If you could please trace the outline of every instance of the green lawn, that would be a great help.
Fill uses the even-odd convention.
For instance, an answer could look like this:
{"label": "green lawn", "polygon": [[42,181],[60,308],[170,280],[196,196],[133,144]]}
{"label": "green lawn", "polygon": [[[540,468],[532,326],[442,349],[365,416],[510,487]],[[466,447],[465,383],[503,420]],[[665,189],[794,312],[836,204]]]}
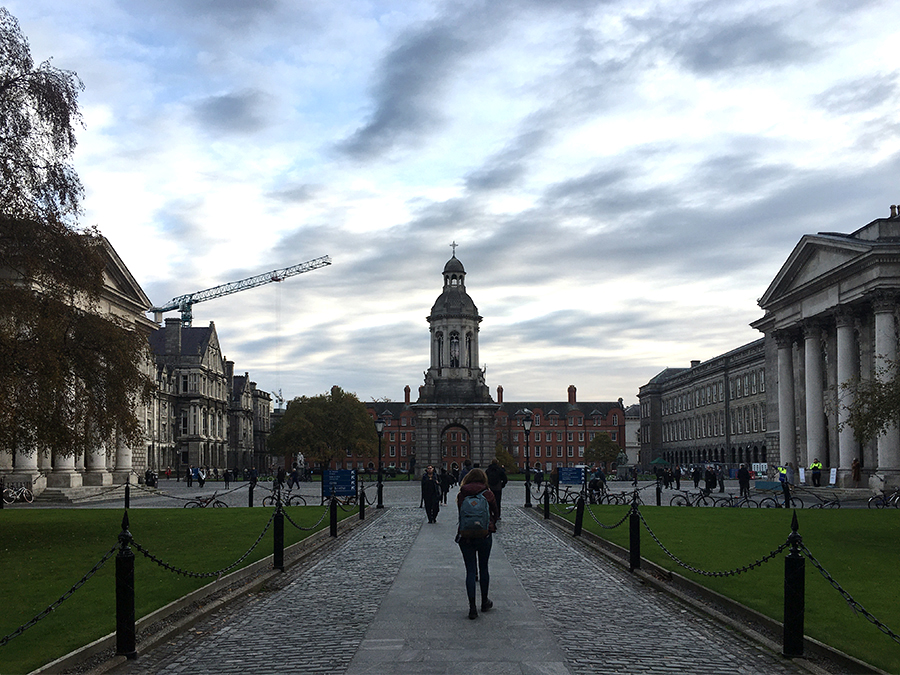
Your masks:
{"label": "green lawn", "polygon": [[[798,510],[799,532],[810,552],[833,577],[857,601],[895,633],[900,635],[900,509]],[[723,571],[742,567],[766,555],[788,539],[793,512],[776,509],[715,509],[642,506],[643,518],[665,547],[684,562],[705,571]],[[900,673],[900,645],[855,611],[807,560],[805,634],[892,673]],[[714,579],[693,573],[672,562],[641,526],[641,556],[778,620],[783,619],[784,554],[744,574]],[[630,545],[628,521],[614,530],[601,529],[587,512],[583,528],[626,548]],[[593,512],[603,524],[614,525],[629,511],[627,506],[592,506]]]}
{"label": "green lawn", "polygon": [[[52,604],[85,575],[117,542],[124,511],[103,509],[3,509],[0,515],[0,595],[4,599],[0,625],[0,637],[7,636]],[[178,568],[197,573],[212,572],[232,564],[253,545],[271,517],[272,509],[231,508],[227,509],[142,509],[129,511],[130,531],[135,541],[157,557]],[[0,648],[0,674],[25,673],[115,630],[115,554],[90,580],[48,616]],[[195,579],[169,572],[136,551],[135,569],[136,613],[139,618],[216,579]],[[326,507],[289,507],[286,512],[299,526],[308,527],[317,522]],[[242,566],[273,554],[272,527]],[[297,529],[285,521],[285,547],[312,534]],[[338,510],[338,518],[355,516],[355,511]],[[317,529],[328,528],[327,515]]]}

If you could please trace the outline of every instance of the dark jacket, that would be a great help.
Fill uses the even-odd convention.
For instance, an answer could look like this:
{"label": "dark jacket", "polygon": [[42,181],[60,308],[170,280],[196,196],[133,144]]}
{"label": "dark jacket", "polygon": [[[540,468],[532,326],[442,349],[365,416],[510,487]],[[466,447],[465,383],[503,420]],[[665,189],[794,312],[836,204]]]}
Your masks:
{"label": "dark jacket", "polygon": [[489,486],[492,491],[502,491],[508,482],[508,480],[505,469],[501,466],[492,463],[488,467],[486,471]]}
{"label": "dark jacket", "polygon": [[498,511],[494,493],[483,483],[473,482],[462,486],[457,497],[457,505],[459,509],[464,498],[484,491],[484,496],[488,502],[491,514],[489,528],[489,532],[496,532],[496,522],[498,515]]}

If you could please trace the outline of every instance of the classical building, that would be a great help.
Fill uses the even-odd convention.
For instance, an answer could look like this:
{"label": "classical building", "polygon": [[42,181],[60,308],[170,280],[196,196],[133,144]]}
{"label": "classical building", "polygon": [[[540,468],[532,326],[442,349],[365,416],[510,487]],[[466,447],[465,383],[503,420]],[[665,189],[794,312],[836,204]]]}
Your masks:
{"label": "classical building", "polygon": [[[403,402],[379,402],[368,405],[371,417],[385,420],[383,443],[383,463],[407,471],[414,456],[416,473],[428,466],[455,468],[469,458],[475,465],[485,466],[494,459],[499,445],[508,450],[523,471],[526,459],[526,442],[522,422],[525,408],[532,412],[533,424],[527,448],[532,465],[545,467],[582,464],[585,448],[596,433],[605,432],[624,449],[626,419],[621,399],[615,402],[577,402],[575,386],[570,386],[567,401],[503,402],[503,387],[497,387],[497,401],[493,399],[485,382],[485,373],[479,364],[479,325],[482,319],[465,286],[466,270],[454,253],[443,269],[443,287],[427,318],[430,328],[430,363],[416,401],[412,402],[410,386],[405,387]],[[375,469],[377,458],[350,453],[337,464],[344,468]]]}
{"label": "classical building", "polygon": [[692,361],[690,368],[666,368],[639,389],[641,464],[646,467],[658,456],[676,465],[719,463],[734,468],[742,462],[754,466],[757,471],[765,472],[768,459],[766,444],[766,370],[764,340],[760,339],[704,362]]}
{"label": "classical building", "polygon": [[862,466],[862,484],[877,488],[900,484],[900,433],[896,424],[874,441],[860,447],[846,421],[848,409],[853,405],[852,394],[843,385],[856,380],[886,377],[886,366],[896,361],[898,354],[898,299],[900,295],[900,214],[897,206],[891,206],[890,217],[877,219],[849,234],[826,232],[802,237],[758,303],[766,314],[751,325],[765,334],[766,372],[770,384],[767,403],[767,445],[780,463],[791,461],[796,466],[807,466],[817,456],[827,468],[836,468],[838,485],[851,485],[851,463],[857,458]]}

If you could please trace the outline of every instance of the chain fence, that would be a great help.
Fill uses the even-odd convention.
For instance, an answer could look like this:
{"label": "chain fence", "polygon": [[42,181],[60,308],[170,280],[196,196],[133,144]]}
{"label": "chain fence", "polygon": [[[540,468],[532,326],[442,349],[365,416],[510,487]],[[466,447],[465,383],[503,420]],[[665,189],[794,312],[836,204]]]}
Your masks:
{"label": "chain fence", "polygon": [[18,628],[16,630],[0,639],[0,647],[5,646],[8,642],[22,634],[28,629],[50,614],[66,600],[70,597],[101,569],[106,562],[116,553],[119,548],[118,542],[100,559],[101,560],[65,593],[58,599],[29,621]]}
{"label": "chain fence", "polygon": [[304,527],[296,523],[290,516],[287,511],[282,510],[283,515],[288,522],[297,529],[303,531],[312,531],[316,529],[323,521],[329,514],[328,509],[325,509],[319,519],[316,523],[309,527]]}
{"label": "chain fence", "polygon": [[590,515],[594,522],[603,529],[615,529],[622,525],[630,516],[631,510],[626,511],[625,515],[614,525],[606,525],[599,520],[596,515],[593,511],[594,510],[587,505],[586,510]]}
{"label": "chain fence", "polygon": [[195,578],[204,578],[219,577],[235,568],[245,560],[261,542],[264,536],[273,523],[275,516],[274,510],[267,523],[257,539],[251,547],[239,558],[228,566],[212,572],[193,572],[181,569],[169,564],[154,555],[132,538],[130,542],[140,553],[163,568],[180,575]]}

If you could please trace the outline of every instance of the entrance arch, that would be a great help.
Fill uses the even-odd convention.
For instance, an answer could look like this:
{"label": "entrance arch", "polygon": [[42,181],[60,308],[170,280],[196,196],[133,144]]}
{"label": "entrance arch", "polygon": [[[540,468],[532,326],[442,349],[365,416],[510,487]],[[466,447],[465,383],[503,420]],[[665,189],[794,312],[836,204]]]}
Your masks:
{"label": "entrance arch", "polygon": [[465,460],[471,457],[471,436],[468,430],[461,424],[448,424],[442,431],[440,437],[441,457],[440,466],[435,469],[446,468],[451,468],[455,465],[462,465]]}

